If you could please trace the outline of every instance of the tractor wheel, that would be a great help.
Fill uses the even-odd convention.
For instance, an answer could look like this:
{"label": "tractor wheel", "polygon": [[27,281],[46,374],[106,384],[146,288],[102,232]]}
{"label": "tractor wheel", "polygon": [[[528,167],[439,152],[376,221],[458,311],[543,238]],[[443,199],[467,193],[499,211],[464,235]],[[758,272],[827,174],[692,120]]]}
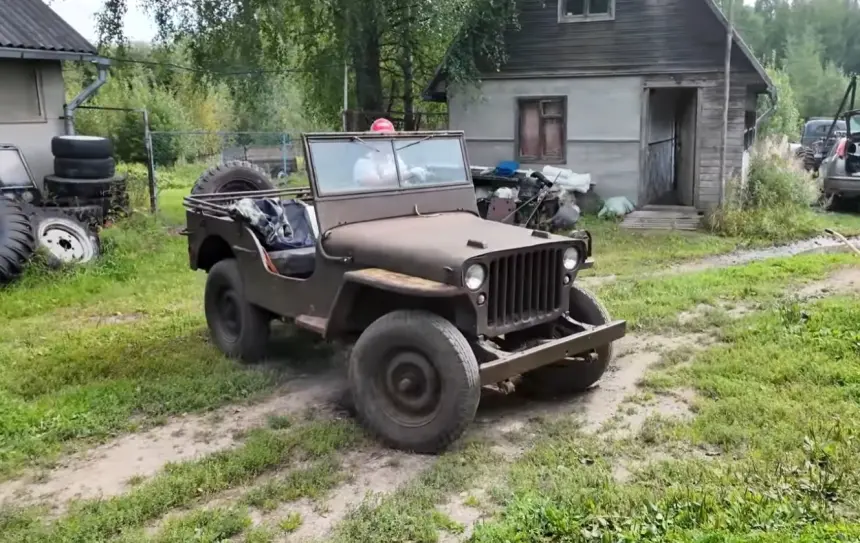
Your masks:
{"label": "tractor wheel", "polygon": [[[517,388],[530,395],[538,396],[571,394],[585,391],[592,386],[603,376],[613,357],[613,345],[610,343],[599,347],[590,353],[579,353],[583,355],[589,355],[585,359],[579,358],[566,359],[537,369],[524,374]],[[582,323],[597,326],[611,323],[611,318],[608,312],[592,293],[580,286],[574,285],[570,292],[569,314],[571,318]],[[561,322],[553,327],[553,338],[559,338],[583,331],[577,328],[573,328],[565,322]]]}
{"label": "tractor wheel", "polygon": [[270,333],[270,318],[264,310],[248,302],[244,296],[244,288],[236,259],[229,258],[219,261],[209,271],[205,287],[204,306],[207,323],[213,343],[228,357],[239,359],[249,363],[256,362],[264,358]]}
{"label": "tractor wheel", "polygon": [[17,279],[26,267],[35,250],[36,245],[35,238],[30,218],[18,202],[0,196],[0,285],[5,285]]}
{"label": "tractor wheel", "polygon": [[436,453],[442,451],[461,436],[474,418],[480,398],[480,380],[477,360],[466,338],[452,323],[437,315],[422,311],[394,311],[374,321],[358,339],[350,355],[348,379],[358,418],[369,431],[390,446],[419,453]]}

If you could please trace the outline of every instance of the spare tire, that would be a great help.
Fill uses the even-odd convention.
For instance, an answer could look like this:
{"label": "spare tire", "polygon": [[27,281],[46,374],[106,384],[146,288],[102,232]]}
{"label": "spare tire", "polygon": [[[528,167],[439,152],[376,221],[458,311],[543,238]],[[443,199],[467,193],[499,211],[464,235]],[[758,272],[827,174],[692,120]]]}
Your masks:
{"label": "spare tire", "polygon": [[37,243],[39,247],[45,249],[48,254],[48,263],[52,265],[59,265],[69,263],[86,263],[95,259],[99,254],[99,245],[98,238],[91,232],[87,226],[64,212],[41,207],[31,216],[31,220]]}
{"label": "spare tire", "polygon": [[28,216],[19,202],[0,197],[0,285],[4,285],[13,281],[22,273],[35,250],[35,241],[33,229]]}
{"label": "spare tire", "polygon": [[121,195],[126,193],[126,177],[122,175],[98,179],[73,179],[52,175],[44,177],[45,199],[49,201],[65,198],[102,198],[114,195]]}
{"label": "spare tire", "polygon": [[260,167],[249,162],[237,160],[228,162],[211,168],[201,175],[195,183],[191,191],[192,195],[219,193],[270,190],[276,188],[269,177]]}
{"label": "spare tire", "polygon": [[112,145],[109,139],[95,136],[75,135],[65,135],[52,138],[51,146],[53,155],[58,158],[101,159],[112,157],[113,153]]}
{"label": "spare tire", "polygon": [[112,157],[95,159],[91,158],[82,159],[80,158],[65,158],[59,157],[54,159],[54,174],[58,177],[73,179],[101,179],[110,178],[115,175],[115,161]]}

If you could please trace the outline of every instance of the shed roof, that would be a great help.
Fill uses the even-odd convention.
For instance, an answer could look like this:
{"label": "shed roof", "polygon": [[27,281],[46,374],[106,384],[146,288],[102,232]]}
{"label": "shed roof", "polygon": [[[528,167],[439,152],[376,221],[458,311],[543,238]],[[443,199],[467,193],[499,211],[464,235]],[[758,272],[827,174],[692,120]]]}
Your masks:
{"label": "shed roof", "polygon": [[94,55],[98,54],[95,47],[48,6],[40,0],[0,0],[0,48]]}

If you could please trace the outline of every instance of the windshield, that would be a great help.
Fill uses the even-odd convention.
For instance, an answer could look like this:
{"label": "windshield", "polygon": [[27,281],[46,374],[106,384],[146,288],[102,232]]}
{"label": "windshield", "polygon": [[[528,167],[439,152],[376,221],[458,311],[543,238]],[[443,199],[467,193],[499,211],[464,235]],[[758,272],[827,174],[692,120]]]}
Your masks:
{"label": "windshield", "polygon": [[420,188],[424,187],[466,183],[468,177],[460,137],[432,136],[405,138],[401,137],[388,139],[354,137],[348,140],[326,139],[308,141],[318,193],[322,195],[341,193]]}
{"label": "windshield", "polygon": [[849,130],[847,131],[851,134],[856,134],[860,133],[860,116],[852,116],[848,118]]}

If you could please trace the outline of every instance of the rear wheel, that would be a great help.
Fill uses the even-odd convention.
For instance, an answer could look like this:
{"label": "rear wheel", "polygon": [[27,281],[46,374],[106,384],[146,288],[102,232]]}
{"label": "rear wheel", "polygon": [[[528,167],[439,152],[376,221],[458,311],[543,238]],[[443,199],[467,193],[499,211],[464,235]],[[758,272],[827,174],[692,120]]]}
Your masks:
{"label": "rear wheel", "polygon": [[270,329],[270,319],[266,311],[248,302],[244,296],[244,290],[237,262],[233,258],[220,261],[211,268],[207,278],[204,303],[207,322],[212,340],[225,355],[251,363],[261,360],[265,355]]}
{"label": "rear wheel", "polygon": [[[599,347],[588,353],[580,353],[577,357],[573,357],[545,366],[524,374],[518,388],[529,394],[536,395],[562,395],[585,391],[592,386],[603,376],[613,357],[613,347],[611,343]],[[570,292],[569,314],[572,319],[591,326],[598,326],[611,323],[611,317],[605,308],[589,290],[574,284]],[[552,336],[554,339],[581,332],[582,328],[576,327],[564,321],[559,321],[553,328]]]}
{"label": "rear wheel", "polygon": [[370,325],[359,338],[351,353],[349,367],[349,383],[358,418],[368,430],[390,446],[420,453],[435,453],[444,449],[461,436],[474,418],[480,398],[480,382],[477,360],[465,337],[452,323],[432,313],[421,311],[395,311],[380,318]]}

